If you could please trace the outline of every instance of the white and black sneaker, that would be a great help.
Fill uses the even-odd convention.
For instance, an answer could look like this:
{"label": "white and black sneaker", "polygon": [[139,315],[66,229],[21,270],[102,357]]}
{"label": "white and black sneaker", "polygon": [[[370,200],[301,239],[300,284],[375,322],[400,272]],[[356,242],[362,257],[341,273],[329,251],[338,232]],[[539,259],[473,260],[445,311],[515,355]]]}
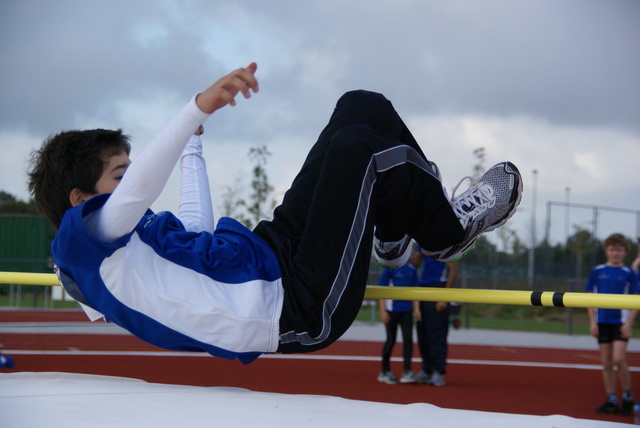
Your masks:
{"label": "white and black sneaker", "polygon": [[475,244],[475,240],[480,234],[491,231],[503,225],[514,214],[522,196],[522,179],[517,167],[510,162],[502,162],[489,169],[479,180],[459,196],[455,196],[455,192],[462,182],[471,177],[465,177],[456,187],[450,202],[454,211],[465,231],[465,237],[460,243],[439,251],[429,251],[422,249],[424,255],[446,262],[453,262],[462,258]]}
{"label": "white and black sneaker", "polygon": [[378,376],[377,378],[378,382],[387,384],[391,385],[393,384],[397,384],[398,382],[397,378],[394,376],[393,372],[389,371],[381,371]]}
{"label": "white and black sneaker", "polygon": [[389,269],[396,269],[405,265],[408,261],[411,255],[412,248],[411,244],[412,240],[407,234],[400,241],[386,242],[381,241],[376,237],[374,232],[374,252],[377,262],[382,266]]}

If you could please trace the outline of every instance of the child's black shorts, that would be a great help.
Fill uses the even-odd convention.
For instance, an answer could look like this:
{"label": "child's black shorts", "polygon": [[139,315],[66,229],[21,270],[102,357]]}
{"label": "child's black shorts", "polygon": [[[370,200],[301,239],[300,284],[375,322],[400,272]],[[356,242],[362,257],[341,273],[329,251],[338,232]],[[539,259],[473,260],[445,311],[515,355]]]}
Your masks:
{"label": "child's black shorts", "polygon": [[598,323],[599,334],[598,339],[598,343],[610,343],[614,341],[623,341],[627,342],[629,340],[621,338],[621,333],[620,331],[622,324],[608,324]]}

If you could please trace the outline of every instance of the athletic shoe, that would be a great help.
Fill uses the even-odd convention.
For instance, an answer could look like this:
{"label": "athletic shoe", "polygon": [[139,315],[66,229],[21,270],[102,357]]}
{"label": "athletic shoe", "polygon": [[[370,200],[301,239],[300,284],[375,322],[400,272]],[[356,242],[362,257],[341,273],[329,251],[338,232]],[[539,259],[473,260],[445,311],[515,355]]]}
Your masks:
{"label": "athletic shoe", "polygon": [[389,269],[395,269],[404,266],[408,261],[411,255],[412,248],[411,243],[412,239],[406,234],[400,241],[390,242],[383,242],[376,238],[374,233],[374,251],[377,262],[382,266]]}
{"label": "athletic shoe", "polygon": [[416,382],[422,384],[428,384],[431,378],[431,375],[426,374],[424,371],[420,371],[416,376]]}
{"label": "athletic shoe", "polygon": [[619,411],[618,407],[616,404],[609,401],[605,401],[603,405],[596,409],[596,412],[602,414],[617,414]]}
{"label": "athletic shoe", "polygon": [[3,355],[1,351],[0,353],[0,368],[12,368],[14,364],[13,361],[12,357]]}
{"label": "athletic shoe", "polygon": [[431,385],[436,386],[444,386],[445,384],[445,380],[443,375],[438,372],[434,372],[431,376],[431,377],[428,383]]}
{"label": "athletic shoe", "polygon": [[632,400],[623,400],[622,405],[621,405],[619,410],[619,414],[626,416],[631,416],[634,410],[634,401]]}
{"label": "athletic shoe", "polygon": [[387,384],[397,384],[398,382],[392,371],[381,371],[378,376],[377,378],[378,382],[384,383]]}
{"label": "athletic shoe", "polygon": [[414,383],[416,382],[416,378],[413,372],[411,371],[404,371],[402,375],[399,381],[399,382],[403,384]]}
{"label": "athletic shoe", "polygon": [[522,196],[522,180],[518,169],[511,162],[503,162],[494,166],[485,173],[477,183],[473,184],[459,196],[455,196],[455,192],[462,182],[471,177],[464,177],[454,190],[450,203],[465,232],[465,236],[461,242],[443,250],[433,252],[422,249],[423,254],[441,261],[448,262],[458,261],[474,246],[476,238],[483,233],[491,231],[503,225],[514,214]]}

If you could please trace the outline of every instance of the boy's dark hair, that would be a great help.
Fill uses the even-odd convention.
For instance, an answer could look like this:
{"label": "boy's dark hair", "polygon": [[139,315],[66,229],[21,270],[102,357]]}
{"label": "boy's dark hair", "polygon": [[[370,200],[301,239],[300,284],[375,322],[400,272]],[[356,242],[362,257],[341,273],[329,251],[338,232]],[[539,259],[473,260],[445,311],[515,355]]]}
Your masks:
{"label": "boy's dark hair", "polygon": [[619,233],[614,233],[605,239],[604,243],[604,247],[605,249],[609,246],[623,246],[627,252],[629,251],[628,244],[627,240],[625,236]]}
{"label": "boy's dark hair", "polygon": [[64,131],[56,135],[50,136],[44,141],[40,149],[31,152],[28,174],[28,187],[35,200],[37,207],[53,226],[57,230],[64,214],[71,207],[70,192],[75,188],[87,193],[95,193],[95,186],[102,174],[105,164],[105,160],[110,157],[124,152],[129,156],[130,150],[129,137],[123,134],[121,129],[113,130],[96,129],[82,131],[78,130]]}

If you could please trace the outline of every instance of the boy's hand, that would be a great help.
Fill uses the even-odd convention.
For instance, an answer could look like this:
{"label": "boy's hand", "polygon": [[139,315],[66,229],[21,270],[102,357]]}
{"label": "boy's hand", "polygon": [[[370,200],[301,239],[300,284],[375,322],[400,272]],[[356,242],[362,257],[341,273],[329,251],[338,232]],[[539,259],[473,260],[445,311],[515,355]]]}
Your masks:
{"label": "boy's hand", "polygon": [[243,95],[247,99],[251,97],[251,92],[257,93],[259,89],[258,83],[254,75],[257,69],[257,64],[253,62],[246,67],[235,70],[217,81],[211,86],[196,97],[196,105],[205,113],[210,114],[227,105],[236,106],[235,96],[241,91]]}
{"label": "boy's hand", "polygon": [[631,338],[632,332],[632,326],[625,323],[620,328],[620,334],[622,339],[627,339]]}
{"label": "boy's hand", "polygon": [[390,317],[389,313],[385,310],[381,310],[380,313],[381,318],[381,322],[385,325],[387,325],[390,321]]}

